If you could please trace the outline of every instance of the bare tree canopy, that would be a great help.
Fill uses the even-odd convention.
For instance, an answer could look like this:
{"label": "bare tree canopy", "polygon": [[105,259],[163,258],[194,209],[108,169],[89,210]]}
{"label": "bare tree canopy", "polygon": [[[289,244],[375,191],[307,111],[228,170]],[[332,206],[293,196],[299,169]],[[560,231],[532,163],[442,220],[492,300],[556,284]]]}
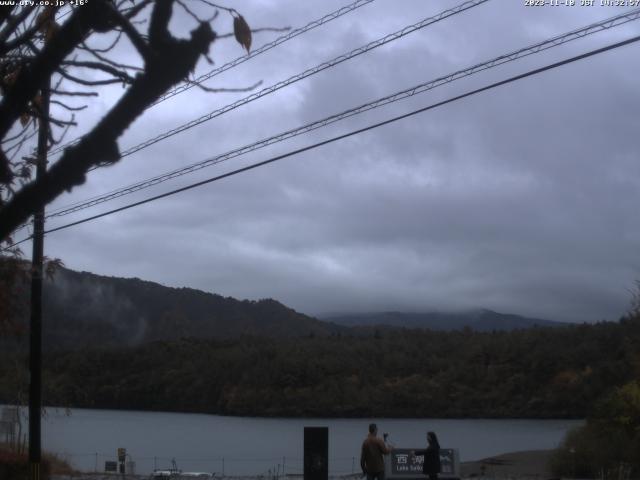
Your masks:
{"label": "bare tree canopy", "polygon": [[[0,7],[0,169],[0,242],[10,242],[10,234],[28,219],[33,212],[50,202],[63,192],[83,183],[89,169],[114,163],[121,159],[117,140],[136,118],[170,88],[188,77],[201,57],[205,58],[216,35],[210,25],[222,9],[232,17],[235,37],[248,51],[251,44],[251,31],[243,17],[233,9],[213,4],[207,0],[186,3],[179,0],[93,0],[81,6],[4,6]],[[102,118],[76,143],[68,147],[37,181],[31,179],[31,171],[35,160],[32,155],[24,155],[25,147],[36,133],[43,116],[48,116],[48,147],[58,144],[69,128],[75,125],[74,112],[86,107],[83,103],[89,97],[97,95],[96,88],[114,83],[124,85],[124,93]],[[169,24],[174,14],[174,8],[181,8],[194,20],[196,27],[184,38],[178,38],[169,31]],[[140,57],[137,65],[122,64],[114,53],[118,45],[127,41]],[[42,105],[43,90],[51,82],[52,114],[46,113]],[[97,37],[109,43],[102,47],[94,42]]]}

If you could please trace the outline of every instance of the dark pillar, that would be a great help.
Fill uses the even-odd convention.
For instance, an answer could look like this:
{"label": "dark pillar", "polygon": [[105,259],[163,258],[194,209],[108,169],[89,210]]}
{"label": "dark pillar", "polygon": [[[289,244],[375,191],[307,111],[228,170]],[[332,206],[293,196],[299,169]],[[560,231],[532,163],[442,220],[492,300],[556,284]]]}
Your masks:
{"label": "dark pillar", "polygon": [[[42,341],[42,290],[43,268],[44,232],[44,206],[34,213],[34,224],[31,277],[30,356],[29,419],[29,448],[30,480],[40,480],[41,448],[41,411],[42,401],[41,397]],[[36,176],[36,180],[46,172],[48,143],[49,118],[49,91],[50,85],[48,81],[41,91],[42,105],[38,136]]]}
{"label": "dark pillar", "polygon": [[304,480],[328,480],[328,427],[304,427]]}

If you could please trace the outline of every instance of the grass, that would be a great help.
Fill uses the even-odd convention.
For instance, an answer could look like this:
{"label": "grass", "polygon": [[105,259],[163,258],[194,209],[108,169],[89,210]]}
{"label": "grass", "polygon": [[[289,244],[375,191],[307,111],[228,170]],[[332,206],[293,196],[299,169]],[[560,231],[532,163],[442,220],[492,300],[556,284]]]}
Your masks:
{"label": "grass", "polygon": [[[23,452],[19,452],[5,444],[0,444],[0,478],[4,480],[20,480],[27,479],[29,474],[28,455]],[[41,480],[47,480],[51,474],[59,475],[69,475],[77,473],[67,462],[54,454],[43,452],[41,463]]]}

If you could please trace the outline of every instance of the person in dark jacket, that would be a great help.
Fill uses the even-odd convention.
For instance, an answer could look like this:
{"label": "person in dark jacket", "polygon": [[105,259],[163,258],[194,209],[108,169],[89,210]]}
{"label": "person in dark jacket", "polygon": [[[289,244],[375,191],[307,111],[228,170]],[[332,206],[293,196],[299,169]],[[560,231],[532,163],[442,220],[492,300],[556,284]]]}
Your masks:
{"label": "person in dark jacket", "polygon": [[420,455],[424,455],[423,473],[428,476],[429,480],[437,480],[437,474],[441,471],[440,456],[440,446],[436,434],[431,431],[427,433],[427,439],[428,445],[426,449],[422,450],[416,450],[411,452],[411,456]]}

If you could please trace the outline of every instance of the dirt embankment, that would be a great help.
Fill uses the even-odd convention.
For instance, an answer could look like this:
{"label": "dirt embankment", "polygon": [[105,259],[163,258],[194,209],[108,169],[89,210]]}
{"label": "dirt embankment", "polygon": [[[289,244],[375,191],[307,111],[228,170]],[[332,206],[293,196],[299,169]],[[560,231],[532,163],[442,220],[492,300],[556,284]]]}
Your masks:
{"label": "dirt embankment", "polygon": [[548,465],[552,450],[531,450],[533,451],[512,452],[472,462],[463,462],[461,466],[461,472],[463,477],[515,478],[530,478],[534,477],[545,478],[551,478],[552,474],[549,469]]}

